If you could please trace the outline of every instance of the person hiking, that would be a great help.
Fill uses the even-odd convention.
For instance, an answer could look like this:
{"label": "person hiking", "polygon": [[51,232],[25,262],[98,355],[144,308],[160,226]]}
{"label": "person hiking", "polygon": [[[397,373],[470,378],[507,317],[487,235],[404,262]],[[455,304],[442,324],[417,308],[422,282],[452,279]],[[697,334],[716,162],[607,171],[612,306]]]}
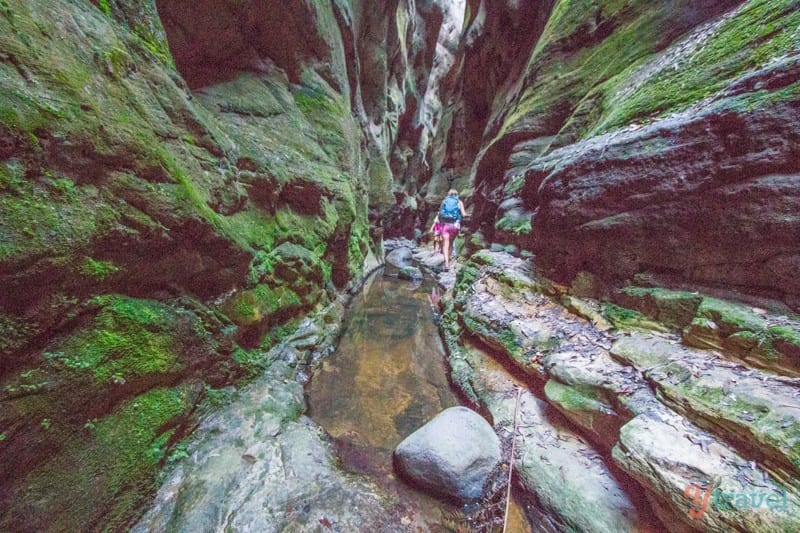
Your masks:
{"label": "person hiking", "polygon": [[445,262],[445,270],[449,270],[450,266],[451,245],[455,238],[459,233],[461,222],[466,215],[465,209],[463,203],[458,197],[458,192],[454,189],[450,189],[442,202],[437,217],[442,226],[441,230],[443,242],[442,251]]}
{"label": "person hiking", "polygon": [[434,254],[442,252],[442,225],[437,215],[434,219],[434,221],[429,231],[433,237],[433,252]]}

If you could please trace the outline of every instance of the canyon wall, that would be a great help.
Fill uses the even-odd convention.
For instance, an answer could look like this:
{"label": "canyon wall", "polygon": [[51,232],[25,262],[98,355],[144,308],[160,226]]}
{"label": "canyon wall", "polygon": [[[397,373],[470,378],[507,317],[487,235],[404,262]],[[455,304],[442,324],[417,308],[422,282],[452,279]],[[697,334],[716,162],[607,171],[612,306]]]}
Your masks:
{"label": "canyon wall", "polygon": [[298,329],[302,317],[336,303],[382,256],[382,239],[426,227],[443,193],[452,186],[462,191],[469,209],[469,245],[492,244],[534,255],[537,268],[588,295],[614,297],[613,288],[628,284],[705,290],[785,308],[800,309],[800,216],[800,3],[796,0],[522,0],[240,1],[130,0],[0,0],[0,469],[3,530],[124,529],[149,494],[155,474],[194,425],[198,404],[270,367],[269,348]]}
{"label": "canyon wall", "polygon": [[461,71],[450,87],[450,128],[440,130],[438,175],[453,171],[462,186],[474,189],[471,228],[481,230],[485,241],[510,244],[535,253],[537,265],[558,281],[570,283],[580,272],[594,277],[596,296],[627,282],[705,289],[744,298],[755,295],[798,309],[800,288],[793,273],[798,267],[800,156],[798,149],[799,10],[797,1],[601,1],[563,0],[555,2],[482,2],[466,33],[460,58]]}
{"label": "canyon wall", "polygon": [[[273,364],[270,347],[298,330],[303,316],[327,308],[341,315],[340,296],[382,257],[383,222],[416,207],[413,193],[405,196],[406,167],[423,164],[417,149],[431,134],[435,100],[428,86],[443,22],[459,17],[442,3],[388,0],[380,2],[107,0],[3,0],[0,4],[0,459],[0,530],[123,530],[152,491],[154,476],[163,464],[181,455],[175,443],[195,428],[197,409],[225,395],[226,386],[248,380]],[[298,375],[305,360],[290,362]]]}

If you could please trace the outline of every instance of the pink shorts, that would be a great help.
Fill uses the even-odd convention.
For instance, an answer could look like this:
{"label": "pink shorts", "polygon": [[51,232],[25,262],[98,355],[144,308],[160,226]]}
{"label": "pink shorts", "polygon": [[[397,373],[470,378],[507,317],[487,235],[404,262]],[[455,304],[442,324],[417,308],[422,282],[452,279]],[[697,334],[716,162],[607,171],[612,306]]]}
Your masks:
{"label": "pink shorts", "polygon": [[455,223],[442,223],[442,235],[447,236],[451,240],[458,235],[459,231],[459,226]]}
{"label": "pink shorts", "polygon": [[441,235],[442,231],[442,224],[440,223],[435,223],[433,227],[433,231],[434,235],[438,236]]}

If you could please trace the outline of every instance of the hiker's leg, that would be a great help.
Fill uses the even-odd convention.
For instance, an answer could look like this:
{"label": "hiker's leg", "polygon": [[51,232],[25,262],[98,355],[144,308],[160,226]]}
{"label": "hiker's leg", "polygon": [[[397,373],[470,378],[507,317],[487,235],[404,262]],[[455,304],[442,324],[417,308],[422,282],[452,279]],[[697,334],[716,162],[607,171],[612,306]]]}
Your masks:
{"label": "hiker's leg", "polygon": [[443,252],[445,263],[445,268],[449,270],[450,264],[450,236],[448,231],[444,231],[442,236],[443,238]]}

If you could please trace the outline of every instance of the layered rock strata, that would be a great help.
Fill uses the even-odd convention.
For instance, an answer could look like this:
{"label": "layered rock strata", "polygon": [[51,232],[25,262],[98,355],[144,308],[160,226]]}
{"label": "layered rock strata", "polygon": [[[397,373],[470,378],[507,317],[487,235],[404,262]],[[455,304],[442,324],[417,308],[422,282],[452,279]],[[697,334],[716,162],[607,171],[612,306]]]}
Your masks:
{"label": "layered rock strata", "polygon": [[[569,296],[564,288],[536,275],[527,262],[500,252],[480,251],[460,270],[444,322],[454,380],[476,401],[487,406],[499,426],[510,427],[512,388],[520,385],[532,399],[521,404],[520,421],[546,408],[558,410],[570,423],[561,422],[557,433],[551,426],[558,417],[524,426],[517,438],[521,453],[515,458],[522,485],[533,494],[531,515],[546,515],[556,530],[584,515],[596,504],[611,516],[627,515],[617,506],[578,489],[584,478],[568,474],[571,460],[536,448],[556,435],[566,434],[586,444],[585,458],[624,473],[600,479],[616,479],[621,501],[629,501],[643,488],[649,504],[638,508],[647,517],[647,507],[672,530],[755,531],[794,530],[800,522],[800,501],[797,483],[797,449],[800,437],[800,400],[797,378],[749,366],[734,354],[685,346],[667,325],[653,331],[645,318],[634,311]],[[577,483],[572,490],[576,504],[549,485],[536,482],[543,474],[526,477],[531,468],[561,473],[559,484]],[[518,372],[518,384],[484,353],[491,354]],[[615,530],[647,530],[646,526],[634,520]]]}
{"label": "layered rock strata", "polygon": [[[648,276],[662,286],[714,289],[767,297],[798,310],[800,289],[797,284],[798,200],[798,99],[800,34],[796,31],[800,18],[797,1],[721,0],[699,4],[639,1],[632,2],[561,0],[554,2],[481,2],[472,14],[458,63],[464,66],[452,87],[446,114],[453,126],[441,131],[434,153],[440,154],[436,176],[447,176],[460,187],[473,191],[472,229],[480,228],[490,242],[509,243],[536,253],[539,266],[557,281],[569,283],[582,272],[590,272],[605,283],[618,286],[637,275]],[[521,25],[525,31],[506,32]]]}

